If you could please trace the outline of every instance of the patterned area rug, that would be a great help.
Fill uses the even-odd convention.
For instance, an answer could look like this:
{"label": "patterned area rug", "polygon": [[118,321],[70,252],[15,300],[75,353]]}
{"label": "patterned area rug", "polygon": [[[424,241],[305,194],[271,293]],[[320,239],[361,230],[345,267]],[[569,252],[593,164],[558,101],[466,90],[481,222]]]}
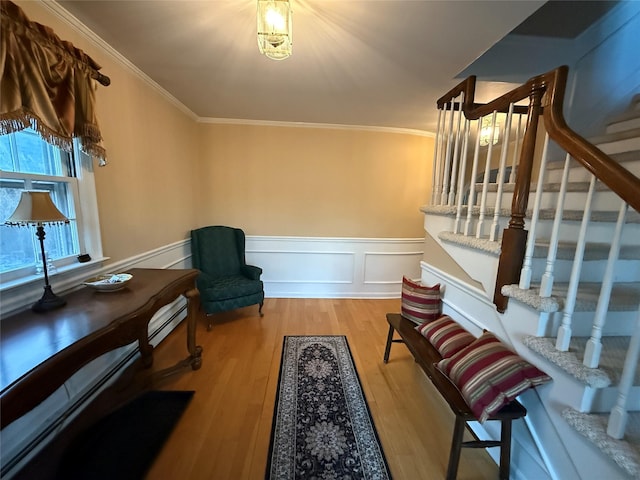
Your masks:
{"label": "patterned area rug", "polygon": [[390,474],[356,371],[346,337],[342,336],[285,336],[266,476],[269,480],[310,479],[334,480],[341,479],[391,479]]}

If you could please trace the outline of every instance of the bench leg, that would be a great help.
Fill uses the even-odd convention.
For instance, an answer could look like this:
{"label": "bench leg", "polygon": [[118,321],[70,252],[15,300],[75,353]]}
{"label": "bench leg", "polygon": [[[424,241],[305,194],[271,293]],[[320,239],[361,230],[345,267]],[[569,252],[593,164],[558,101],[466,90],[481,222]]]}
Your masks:
{"label": "bench leg", "polygon": [[505,419],[501,421],[501,435],[500,458],[500,469],[499,476],[500,480],[508,480],[510,473],[510,461],[511,443],[512,419]]}
{"label": "bench leg", "polygon": [[383,360],[385,364],[388,363],[389,353],[390,355],[390,349],[393,341],[394,327],[390,325],[385,349],[384,358]]}
{"label": "bench leg", "polygon": [[456,416],[449,459],[449,461],[446,478],[448,480],[454,480],[456,479],[463,439],[465,427],[465,421],[461,416]]}

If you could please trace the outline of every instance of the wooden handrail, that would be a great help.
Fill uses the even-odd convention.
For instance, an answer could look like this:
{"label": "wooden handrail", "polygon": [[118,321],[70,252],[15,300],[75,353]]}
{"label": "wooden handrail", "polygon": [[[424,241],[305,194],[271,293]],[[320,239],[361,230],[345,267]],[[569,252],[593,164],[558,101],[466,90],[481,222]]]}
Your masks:
{"label": "wooden handrail", "polygon": [[566,81],[568,71],[568,67],[560,67],[548,74],[554,76],[553,84],[556,87],[550,90],[544,110],[545,124],[551,138],[585,168],[605,184],[636,211],[640,212],[640,179],[616,162],[603,152],[567,126],[562,111]]}
{"label": "wooden handrail", "polygon": [[[508,228],[504,230],[493,303],[502,313],[506,308],[508,299],[501,294],[502,286],[518,282],[526,245],[527,232],[524,227],[531,180],[539,118],[543,116],[549,137],[567,152],[579,163],[614,192],[635,210],[640,212],[640,179],[616,162],[603,152],[568,127],[563,115],[563,104],[568,70],[568,66],[561,66],[553,70],[532,78],[522,85],[485,104],[474,103],[476,76],[471,76],[450,90],[437,101],[438,108],[443,109],[450,105],[455,109],[462,108],[466,119],[474,120],[495,112],[507,112],[511,103],[515,105],[514,112],[528,115],[514,191],[511,216]],[[464,103],[453,103],[457,97],[464,92]],[[515,104],[526,99],[529,99],[529,107]]]}

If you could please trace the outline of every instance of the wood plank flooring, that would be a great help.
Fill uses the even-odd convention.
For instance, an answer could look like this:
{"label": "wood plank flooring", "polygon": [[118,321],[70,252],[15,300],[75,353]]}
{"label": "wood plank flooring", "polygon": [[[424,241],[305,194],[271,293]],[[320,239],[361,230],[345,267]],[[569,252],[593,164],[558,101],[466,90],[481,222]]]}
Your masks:
{"label": "wood plank flooring", "polygon": [[[397,480],[417,480],[444,479],[454,419],[449,409],[403,345],[394,343],[388,365],[382,361],[388,326],[384,314],[399,311],[401,300],[323,299],[267,299],[263,309],[264,317],[259,318],[256,306],[216,315],[212,331],[206,331],[206,319],[202,319],[198,326],[197,343],[204,348],[202,369],[195,371],[186,370],[161,381],[153,388],[196,391],[194,398],[147,475],[149,480],[186,479],[232,480],[264,478],[283,340],[284,335],[347,335],[356,366],[393,478]],[[485,450],[463,449],[458,476],[458,480],[475,480],[497,478],[499,469]],[[184,322],[154,352],[154,369],[165,368],[186,355]]]}

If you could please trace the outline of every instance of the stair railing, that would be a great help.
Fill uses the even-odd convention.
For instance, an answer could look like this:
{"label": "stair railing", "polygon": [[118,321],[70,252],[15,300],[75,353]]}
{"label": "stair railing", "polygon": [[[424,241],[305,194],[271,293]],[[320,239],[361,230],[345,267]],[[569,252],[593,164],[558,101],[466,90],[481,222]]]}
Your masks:
{"label": "stair railing", "polygon": [[[568,127],[563,117],[562,110],[568,69],[565,65],[556,69],[531,79],[522,85],[486,104],[475,103],[475,77],[471,76],[455,87],[437,101],[438,109],[446,113],[450,111],[448,127],[439,121],[440,131],[450,144],[460,131],[454,131],[453,113],[461,109],[466,120],[477,120],[475,129],[470,129],[470,134],[476,141],[466,206],[460,207],[463,195],[458,192],[458,204],[461,216],[466,210],[465,235],[471,235],[473,218],[476,208],[479,217],[486,215],[486,205],[477,205],[475,180],[479,169],[484,167],[482,198],[486,189],[491,163],[490,157],[481,168],[479,164],[479,140],[482,118],[495,112],[507,114],[513,104],[513,113],[527,119],[517,161],[514,161],[515,183],[508,227],[503,231],[499,264],[494,295],[494,302],[501,313],[506,309],[508,298],[501,293],[502,286],[519,283],[524,262],[528,235],[525,225],[540,120],[544,117],[544,128],[550,139],[636,210],[640,211],[640,180]],[[436,177],[435,186],[440,188],[440,198],[435,200],[434,205],[450,204],[449,179],[444,178],[453,161],[450,148],[445,152],[438,139],[436,148],[440,154],[434,168]],[[481,237],[483,227],[479,219],[475,229],[476,236]],[[528,101],[527,107],[518,104],[523,101]],[[460,166],[460,179],[465,170]],[[544,169],[540,168],[540,175],[544,175]],[[500,203],[493,207],[500,210]],[[465,182],[458,181],[459,188]],[[491,152],[491,142],[487,151]],[[518,133],[516,141],[520,141]]]}
{"label": "stair railing", "polygon": [[[438,165],[434,165],[434,172],[442,189],[432,203],[447,206],[452,205],[452,193],[457,202],[454,233],[483,238],[483,220],[489,210],[487,205],[493,149],[490,140],[485,161],[481,164],[480,141],[483,118],[491,118],[492,133],[496,125],[496,114],[507,114],[496,183],[496,197],[489,241],[494,241],[500,214],[505,165],[512,123],[517,125],[515,132],[515,149],[508,181],[515,182],[509,221],[501,240],[500,257],[493,301],[501,313],[507,308],[508,297],[502,294],[502,286],[518,284],[521,289],[531,288],[531,266],[536,244],[536,231],[541,205],[550,139],[566,153],[561,181],[553,215],[554,220],[549,239],[545,269],[538,294],[541,298],[551,297],[554,284],[554,272],[560,239],[559,231],[563,224],[570,163],[576,161],[590,172],[591,178],[576,247],[567,294],[564,300],[562,322],[558,330],[556,349],[567,351],[571,337],[571,323],[576,304],[589,227],[592,219],[593,199],[596,186],[605,185],[621,199],[621,203],[598,298],[590,339],[587,343],[583,364],[591,368],[598,367],[602,345],[601,340],[611,297],[615,265],[619,255],[623,228],[629,206],[640,213],[640,179],[567,127],[562,112],[562,108],[568,68],[563,66],[534,78],[517,88],[486,104],[474,103],[475,77],[470,77],[438,100],[438,109],[450,112],[448,127],[442,123],[448,143],[446,151],[439,146]],[[619,389],[618,402],[611,415],[608,430],[609,435],[619,438],[623,435],[627,416],[626,405],[640,355],[640,314],[627,354]],[[527,212],[533,166],[539,169],[533,211]],[[467,147],[476,136],[468,190],[464,189],[467,172]],[[540,131],[545,135],[542,155],[535,155]],[[445,178],[455,173],[458,168],[457,195],[455,191],[456,183]],[[478,171],[484,171],[482,185],[476,185]],[[527,123],[521,138],[521,123],[524,118]],[[455,111],[459,112],[457,123],[452,120]],[[479,205],[475,192],[481,188]],[[528,100],[527,108],[516,104]],[[452,138],[456,139],[452,157]],[[525,221],[529,221],[529,233],[525,228]],[[476,215],[478,219],[474,230],[473,219]],[[518,116],[517,122],[513,121],[513,114]],[[460,120],[464,113],[464,127]],[[465,213],[464,229],[461,223]]]}
{"label": "stair railing", "polygon": [[[469,77],[439,101],[438,131],[434,148],[433,189],[431,204],[455,214],[454,233],[495,242],[499,241],[500,220],[504,213],[500,207],[506,184],[513,184],[518,166],[522,133],[522,117],[526,115],[526,109],[509,102],[504,109],[486,110],[472,119],[468,113],[475,106],[465,101],[475,88],[475,77]],[[500,148],[499,160],[496,165],[494,153]],[[511,152],[511,164],[508,171],[506,166]],[[470,147],[474,150],[470,159]],[[495,146],[499,137],[500,145]]]}

